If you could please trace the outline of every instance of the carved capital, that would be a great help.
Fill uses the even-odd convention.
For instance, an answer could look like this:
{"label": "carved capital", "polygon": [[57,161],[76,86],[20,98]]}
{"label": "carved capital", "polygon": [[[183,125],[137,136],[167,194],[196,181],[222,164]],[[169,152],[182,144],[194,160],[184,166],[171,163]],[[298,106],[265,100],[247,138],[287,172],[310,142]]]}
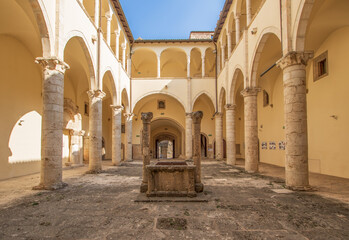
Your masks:
{"label": "carved capital", "polygon": [[153,117],[153,113],[151,112],[142,112],[141,115],[141,119],[143,122],[143,124],[149,124],[151,121]]}
{"label": "carved capital", "polygon": [[192,114],[194,113],[185,113],[187,119],[188,118],[192,118]]}
{"label": "carved capital", "polygon": [[226,103],[225,108],[227,111],[230,110],[235,110],[236,109],[236,105],[234,104],[227,104]]}
{"label": "carved capital", "polygon": [[56,57],[50,57],[46,58],[42,57],[38,57],[37,59],[36,57],[35,63],[39,64],[40,65],[45,69],[50,70],[55,70],[63,74],[64,74],[66,70],[70,68],[69,65],[64,62],[60,60]]}
{"label": "carved capital", "polygon": [[201,122],[202,117],[203,119],[203,112],[201,111],[197,111],[192,113],[193,124],[200,124]]}
{"label": "carved capital", "polygon": [[132,121],[132,119],[134,116],[134,114],[132,113],[124,113],[125,118],[126,116],[126,121]]}
{"label": "carved capital", "polygon": [[122,43],[121,46],[122,50],[126,50],[126,43]]}
{"label": "carved capital", "polygon": [[121,113],[124,108],[122,105],[110,105],[110,107],[111,107],[113,112],[116,114],[117,114]]}
{"label": "carved capital", "polygon": [[294,51],[288,53],[279,60],[277,61],[276,65],[282,69],[294,65],[302,65],[306,66],[308,61],[309,60],[314,57],[314,55],[313,51],[300,52],[296,52]]}
{"label": "carved capital", "polygon": [[215,118],[222,118],[223,117],[223,113],[222,112],[218,112],[215,114]]}
{"label": "carved capital", "polygon": [[85,131],[84,130],[80,130],[82,131],[79,131],[78,135],[80,136],[84,136],[85,135]]}
{"label": "carved capital", "polygon": [[96,99],[101,100],[107,95],[101,90],[99,89],[96,90],[91,90],[87,91],[87,93],[90,99],[92,100],[96,98]]}
{"label": "carved capital", "polygon": [[258,96],[256,95],[262,90],[259,88],[254,87],[252,88],[245,88],[245,89],[241,91],[241,95],[244,97],[254,96]]}

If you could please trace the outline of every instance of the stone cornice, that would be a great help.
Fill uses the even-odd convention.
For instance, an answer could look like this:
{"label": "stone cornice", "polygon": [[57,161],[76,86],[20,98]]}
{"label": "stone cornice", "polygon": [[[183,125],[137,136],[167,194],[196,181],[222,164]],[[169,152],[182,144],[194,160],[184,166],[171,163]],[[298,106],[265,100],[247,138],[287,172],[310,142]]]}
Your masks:
{"label": "stone cornice", "polygon": [[302,65],[306,66],[308,61],[314,56],[314,52],[313,51],[297,52],[293,51],[288,53],[279,60],[277,61],[276,65],[282,69],[294,65]]}

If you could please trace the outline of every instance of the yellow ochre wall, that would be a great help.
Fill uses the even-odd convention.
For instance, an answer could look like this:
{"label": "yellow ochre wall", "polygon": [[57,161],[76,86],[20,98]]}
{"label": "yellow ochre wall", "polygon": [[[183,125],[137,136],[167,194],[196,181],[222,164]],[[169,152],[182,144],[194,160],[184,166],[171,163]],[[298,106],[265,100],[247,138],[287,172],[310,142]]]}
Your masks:
{"label": "yellow ochre wall", "polygon": [[[0,131],[1,135],[0,142],[0,179],[4,179],[28,174],[40,171],[41,147],[41,116],[42,110],[41,87],[41,69],[34,61],[34,57],[23,44],[14,38],[6,36],[0,35],[0,70],[1,74],[0,83],[0,103]],[[15,162],[17,163],[9,163],[10,159]],[[11,149],[9,145],[11,142]]]}

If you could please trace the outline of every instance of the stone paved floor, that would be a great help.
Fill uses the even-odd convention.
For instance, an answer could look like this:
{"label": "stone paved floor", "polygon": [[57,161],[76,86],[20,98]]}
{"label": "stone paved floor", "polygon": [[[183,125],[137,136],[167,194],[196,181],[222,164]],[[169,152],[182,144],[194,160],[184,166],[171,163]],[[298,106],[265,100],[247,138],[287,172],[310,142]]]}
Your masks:
{"label": "stone paved floor", "polygon": [[[36,192],[28,190],[14,190],[12,198],[8,196],[0,195],[0,239],[188,239],[330,239],[349,239],[349,205],[343,202],[325,198],[314,193],[294,192],[287,191],[282,187],[283,182],[279,179],[246,173],[237,168],[227,166],[223,163],[203,161],[202,175],[205,186],[204,197],[208,199],[208,203],[171,203],[167,202],[155,203],[136,203],[132,200],[138,199],[141,180],[141,161],[136,161],[120,167],[105,167],[105,172],[98,175],[82,175],[87,167],[65,171],[65,181],[69,184],[67,188],[53,192],[44,191]],[[22,189],[15,185],[16,179],[0,182],[0,190],[5,183],[18,189]],[[37,180],[37,176],[28,176],[25,185]],[[14,199],[13,196],[22,196]]]}

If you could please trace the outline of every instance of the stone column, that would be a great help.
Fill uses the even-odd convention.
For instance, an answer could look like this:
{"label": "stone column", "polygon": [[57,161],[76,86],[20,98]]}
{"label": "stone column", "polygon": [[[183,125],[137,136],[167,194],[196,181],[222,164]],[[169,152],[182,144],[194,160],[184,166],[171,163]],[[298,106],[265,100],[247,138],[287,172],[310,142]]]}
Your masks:
{"label": "stone column", "polygon": [[206,77],[205,76],[205,56],[203,56],[202,59],[202,78]]}
{"label": "stone column", "polygon": [[158,55],[157,58],[157,78],[160,78],[161,76],[161,65],[160,58],[161,60],[161,55]]}
{"label": "stone column", "polygon": [[125,113],[124,116],[126,117],[125,122],[125,133],[126,137],[125,150],[125,161],[132,161],[132,121],[134,114],[132,113]]}
{"label": "stone column", "polygon": [[236,39],[236,45],[238,44],[241,36],[240,35],[240,15],[236,15],[235,18],[235,25],[236,37],[235,35]]}
{"label": "stone column", "polygon": [[224,107],[226,107],[226,126],[227,146],[226,145],[227,152],[227,164],[230,165],[235,165],[236,161],[236,157],[235,128],[235,112],[236,106],[234,105],[228,104]]}
{"label": "stone column", "polygon": [[127,73],[130,78],[131,75],[131,66],[132,68],[131,60],[131,56],[128,56],[127,61]]}
{"label": "stone column", "polygon": [[94,19],[95,25],[98,29],[99,17],[99,0],[95,0]]}
{"label": "stone column", "polygon": [[123,106],[119,105],[113,106],[115,105],[111,105],[112,111],[112,164],[115,166],[119,165],[121,161],[121,124],[122,126],[121,120],[121,116],[123,108]]}
{"label": "stone column", "polygon": [[122,57],[123,55],[122,60],[122,65],[125,71],[126,67],[126,41],[121,45],[123,46],[121,46],[123,51],[123,54]]}
{"label": "stone column", "polygon": [[87,173],[97,173],[101,172],[102,168],[102,100],[105,96],[105,93],[101,90],[89,90],[87,93],[89,97],[90,101],[89,124],[89,169]]}
{"label": "stone column", "polygon": [[80,135],[79,137],[80,131],[77,131],[71,130],[70,134],[71,136],[70,153],[70,163],[76,165],[82,164],[80,162]]}
{"label": "stone column", "polygon": [[232,32],[227,32],[227,43],[228,47],[227,45],[228,49],[228,59],[230,58],[232,49],[231,33]]}
{"label": "stone column", "polygon": [[120,29],[119,29],[115,31],[116,39],[115,54],[117,59],[119,60],[119,41],[120,33]]}
{"label": "stone column", "polygon": [[203,112],[201,111],[197,111],[192,114],[193,125],[194,131],[194,154],[193,159],[195,167],[196,165],[195,180],[195,191],[198,192],[202,192],[203,190],[203,185],[201,182],[201,121],[203,116]]}
{"label": "stone column", "polygon": [[142,140],[142,146],[143,166],[143,174],[142,183],[140,188],[140,192],[143,193],[147,192],[148,188],[148,176],[146,166],[150,164],[150,157],[151,159],[150,152],[150,140],[151,128],[150,124],[153,117],[153,113],[151,112],[147,112],[145,113],[141,113],[141,118],[143,123]]}
{"label": "stone column", "polygon": [[258,147],[259,149],[258,140],[258,131],[257,108],[257,95],[260,90],[259,88],[245,88],[241,93],[244,98],[244,114],[245,124],[244,122],[245,128],[245,170],[249,172],[258,172]]}
{"label": "stone column", "polygon": [[216,144],[215,148],[216,152],[216,157],[215,155],[216,160],[222,160],[223,158],[223,113],[219,112],[217,112],[215,116],[215,126]]}
{"label": "stone column", "polygon": [[53,57],[51,58],[37,58],[35,62],[39,64],[43,67],[43,73],[42,94],[43,102],[42,125],[41,150],[41,167],[40,184],[32,189],[40,189],[53,190],[61,188],[67,185],[62,182],[62,152],[63,130],[64,93],[64,76],[66,69],[69,69],[69,65]]}
{"label": "stone column", "polygon": [[187,78],[190,78],[190,56],[191,55],[187,56]]}
{"label": "stone column", "polygon": [[286,158],[285,162],[286,186],[292,189],[299,190],[305,190],[309,188],[308,165],[308,150],[307,127],[307,113],[306,90],[306,65],[309,59],[313,57],[313,52],[291,52],[278,61],[278,65],[283,71],[284,102],[286,145]]}
{"label": "stone column", "polygon": [[79,161],[79,165],[83,165],[84,151],[83,146],[84,148],[84,141],[85,131],[81,130],[78,135],[79,137],[79,148],[80,154]]}
{"label": "stone column", "polygon": [[111,26],[112,14],[108,15],[106,15],[107,25],[107,34],[106,38],[108,46],[110,46],[111,40]]}
{"label": "stone column", "polygon": [[217,70],[217,75],[219,75],[221,68],[221,61],[220,57],[221,59],[220,55],[220,51],[218,50],[218,46],[217,49],[217,53],[216,51],[217,56],[216,59],[217,63],[217,67],[216,72]]}
{"label": "stone column", "polygon": [[251,0],[246,0],[246,12],[247,16],[245,17],[247,17],[246,22],[247,20],[247,26],[249,26],[250,22],[251,24],[252,16],[252,9]]}
{"label": "stone column", "polygon": [[186,124],[185,135],[186,139],[185,144],[186,144],[185,146],[186,154],[185,159],[187,160],[191,160],[192,158],[192,113],[186,113]]}
{"label": "stone column", "polygon": [[225,65],[225,47],[222,43],[221,45],[221,52],[222,50],[221,55],[221,61],[222,67],[221,65],[222,69],[223,69]]}

